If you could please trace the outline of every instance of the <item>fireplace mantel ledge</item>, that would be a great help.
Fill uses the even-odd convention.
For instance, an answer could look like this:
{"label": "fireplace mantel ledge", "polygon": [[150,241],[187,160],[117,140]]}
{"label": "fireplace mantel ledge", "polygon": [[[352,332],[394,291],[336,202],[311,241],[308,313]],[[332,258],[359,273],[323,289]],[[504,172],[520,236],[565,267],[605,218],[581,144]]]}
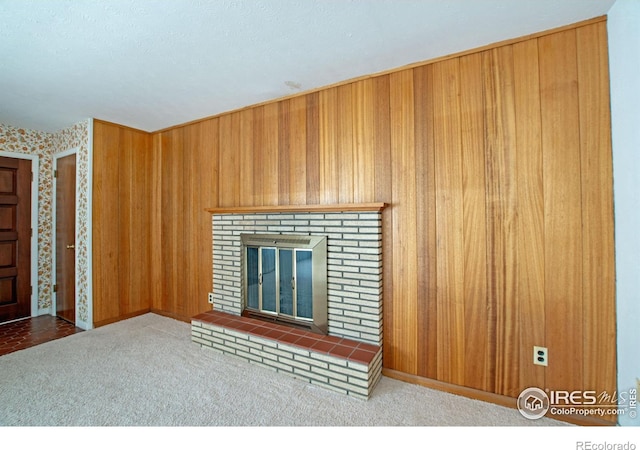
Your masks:
{"label": "fireplace mantel ledge", "polygon": [[298,212],[362,212],[366,211],[379,212],[389,205],[386,203],[352,203],[348,204],[332,204],[328,205],[322,204],[300,205],[280,205],[258,206],[243,206],[207,208],[206,211],[212,214],[232,214],[255,213],[275,213]]}

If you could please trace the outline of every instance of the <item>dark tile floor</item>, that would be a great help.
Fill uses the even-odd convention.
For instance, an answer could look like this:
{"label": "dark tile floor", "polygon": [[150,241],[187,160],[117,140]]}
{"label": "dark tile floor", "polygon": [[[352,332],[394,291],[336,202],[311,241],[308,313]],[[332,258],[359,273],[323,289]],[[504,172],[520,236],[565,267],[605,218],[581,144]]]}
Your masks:
{"label": "dark tile floor", "polygon": [[0,356],[16,351],[24,349],[53,340],[74,334],[84,330],[55,316],[46,315],[37,317],[25,319],[4,324],[0,324]]}

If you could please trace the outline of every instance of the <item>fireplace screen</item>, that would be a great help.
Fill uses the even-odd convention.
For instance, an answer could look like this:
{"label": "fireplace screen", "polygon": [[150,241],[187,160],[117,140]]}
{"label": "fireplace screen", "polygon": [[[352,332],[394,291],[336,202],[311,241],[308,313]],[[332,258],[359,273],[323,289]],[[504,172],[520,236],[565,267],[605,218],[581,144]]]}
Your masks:
{"label": "fireplace screen", "polygon": [[321,236],[296,236],[253,234],[243,234],[241,237],[244,255],[245,305],[246,313],[300,325],[327,334],[326,246],[326,238]]}

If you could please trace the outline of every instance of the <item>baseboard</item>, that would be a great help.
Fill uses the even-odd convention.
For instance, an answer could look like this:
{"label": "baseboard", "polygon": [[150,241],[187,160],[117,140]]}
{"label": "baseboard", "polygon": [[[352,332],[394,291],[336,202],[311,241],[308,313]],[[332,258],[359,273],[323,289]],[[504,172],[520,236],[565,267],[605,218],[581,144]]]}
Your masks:
{"label": "baseboard", "polygon": [[[512,397],[502,395],[479,390],[414,375],[404,373],[393,369],[383,368],[382,373],[384,376],[406,382],[441,391],[510,408],[517,410],[517,399]],[[616,426],[616,422],[611,422],[603,419],[599,419],[574,415],[560,415],[547,414],[546,417],[580,426]]]}
{"label": "baseboard", "polygon": [[113,323],[128,319],[148,313],[151,310],[147,309],[142,309],[144,310],[139,310],[132,313],[126,314],[96,322],[94,322],[94,328],[96,328],[107,325]]}
{"label": "baseboard", "polygon": [[149,312],[180,321],[188,323],[191,323],[192,316],[184,316],[177,314],[151,308]]}

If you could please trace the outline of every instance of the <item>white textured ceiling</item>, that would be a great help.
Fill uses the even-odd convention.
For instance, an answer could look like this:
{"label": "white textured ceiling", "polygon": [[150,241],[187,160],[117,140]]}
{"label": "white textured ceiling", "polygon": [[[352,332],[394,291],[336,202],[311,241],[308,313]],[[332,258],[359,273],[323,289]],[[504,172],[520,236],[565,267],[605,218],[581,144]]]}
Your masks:
{"label": "white textured ceiling", "polygon": [[614,0],[190,0],[0,0],[0,124],[54,132],[92,116],[149,132],[299,92],[516,37],[607,14]]}

